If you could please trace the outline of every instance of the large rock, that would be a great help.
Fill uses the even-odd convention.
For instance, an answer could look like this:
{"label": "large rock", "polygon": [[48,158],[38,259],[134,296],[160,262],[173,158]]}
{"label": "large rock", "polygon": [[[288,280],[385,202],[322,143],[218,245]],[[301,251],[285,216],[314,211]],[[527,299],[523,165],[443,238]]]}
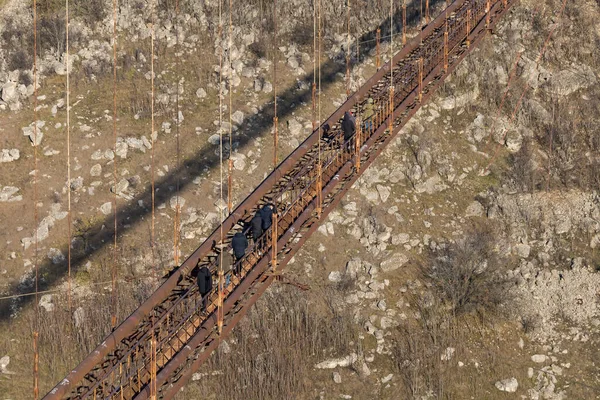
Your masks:
{"label": "large rock", "polygon": [[467,207],[466,212],[466,217],[470,217],[474,216],[479,217],[483,216],[485,211],[483,206],[478,201],[474,201]]}
{"label": "large rock", "polygon": [[20,189],[17,187],[9,186],[2,187],[0,191],[0,202],[10,202],[19,201],[23,200],[21,195],[14,196]]}
{"label": "large rock", "polygon": [[129,181],[126,179],[121,179],[118,183],[111,188],[111,192],[118,194],[120,194],[126,190],[129,186]]}
{"label": "large rock", "polygon": [[352,279],[356,279],[358,274],[361,272],[362,268],[362,261],[359,257],[355,257],[348,261],[346,265],[346,274],[352,278]]}
{"label": "large rock", "polygon": [[100,208],[101,212],[105,215],[110,215],[112,211],[112,203],[110,202],[105,202]]}
{"label": "large rock", "polygon": [[404,254],[398,253],[393,255],[385,260],[381,262],[380,267],[383,272],[390,272],[396,270],[404,265],[408,262],[408,257]]}
{"label": "large rock", "polygon": [[3,149],[0,153],[0,163],[2,163],[11,162],[19,159],[20,157],[20,153],[18,149]]}
{"label": "large rock", "polygon": [[39,121],[39,119],[36,123],[37,129],[35,130],[32,122],[30,126],[21,128],[24,136],[28,136],[33,147],[34,146],[40,145],[44,135],[42,129],[45,125],[45,121]]}
{"label": "large rock", "polygon": [[17,83],[15,82],[7,82],[2,86],[1,90],[1,94],[0,98],[5,102],[7,103],[11,103],[17,101],[19,97],[19,95],[17,91]]}
{"label": "large rock", "polygon": [[50,294],[46,294],[41,297],[41,298],[39,302],[39,306],[43,308],[48,312],[52,312],[56,306],[52,303],[53,297],[54,296]]}
{"label": "large rock", "polygon": [[512,393],[516,392],[518,388],[518,382],[516,378],[512,377],[512,378],[502,380],[495,383],[496,388],[501,391]]}
{"label": "large rock", "polygon": [[390,187],[381,185],[377,185],[377,191],[382,202],[385,203],[388,199],[391,193],[391,191]]}
{"label": "large rock", "polygon": [[7,355],[6,355],[1,358],[0,359],[0,373],[5,374],[15,374],[15,373],[8,370],[7,368],[10,362],[10,357]]}
{"label": "large rock", "polygon": [[550,80],[550,91],[561,96],[567,96],[581,89],[584,89],[595,84],[597,81],[594,71],[591,67],[584,65],[579,66],[575,66],[569,69],[564,70],[557,73],[553,74]]}
{"label": "large rock", "polygon": [[288,125],[290,132],[291,136],[298,136],[302,131],[303,126],[302,125],[296,118],[292,118],[288,121]]}
{"label": "large rock", "polygon": [[203,99],[207,97],[207,94],[205,90],[206,89],[200,88],[196,91],[196,96],[201,99]]}
{"label": "large rock", "polygon": [[442,191],[449,187],[445,184],[443,182],[439,175],[436,175],[426,180],[425,182],[415,185],[415,190],[417,193],[421,193],[425,192],[431,194]]}
{"label": "large rock", "polygon": [[348,356],[340,358],[332,359],[327,360],[322,362],[315,365],[315,368],[320,369],[332,369],[338,367],[347,367],[353,364],[358,359],[357,354],[353,353]]}

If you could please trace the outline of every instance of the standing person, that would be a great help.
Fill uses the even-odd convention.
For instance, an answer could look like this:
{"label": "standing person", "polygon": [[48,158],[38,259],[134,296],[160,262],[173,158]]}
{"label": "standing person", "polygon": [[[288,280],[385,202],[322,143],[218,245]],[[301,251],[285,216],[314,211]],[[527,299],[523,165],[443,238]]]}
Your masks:
{"label": "standing person", "polygon": [[225,281],[224,286],[228,288],[231,278],[229,273],[232,269],[234,262],[232,255],[229,251],[223,250],[219,255],[219,265],[222,265],[223,273],[225,277]]}
{"label": "standing person", "polygon": [[265,204],[259,211],[262,221],[262,227],[263,231],[265,231],[271,227],[272,223],[272,218],[274,210],[274,208],[272,204]]}
{"label": "standing person", "polygon": [[365,131],[370,132],[373,127],[372,117],[374,116],[375,112],[374,113],[373,98],[369,97],[363,111],[363,115],[364,127]]}
{"label": "standing person", "polygon": [[251,221],[251,233],[255,246],[257,242],[262,235],[263,231],[263,222],[261,214],[259,209]]}
{"label": "standing person", "polygon": [[239,274],[241,270],[241,265],[239,262],[244,256],[246,252],[248,245],[248,241],[245,235],[241,232],[237,232],[233,237],[231,243],[235,259],[236,264],[235,265],[236,267],[234,273]]}
{"label": "standing person", "polygon": [[332,139],[332,135],[330,133],[331,126],[327,123],[325,123],[322,128],[322,139],[328,142]]}
{"label": "standing person", "polygon": [[199,269],[197,276],[197,282],[200,294],[202,298],[202,303],[201,305],[203,313],[207,308],[209,295],[212,290],[212,276],[210,271],[205,265]]}
{"label": "standing person", "polygon": [[356,127],[355,126],[355,119],[349,111],[346,111],[343,118],[341,125],[344,136],[344,143],[346,143],[346,150],[350,149],[352,148],[351,141],[355,134]]}

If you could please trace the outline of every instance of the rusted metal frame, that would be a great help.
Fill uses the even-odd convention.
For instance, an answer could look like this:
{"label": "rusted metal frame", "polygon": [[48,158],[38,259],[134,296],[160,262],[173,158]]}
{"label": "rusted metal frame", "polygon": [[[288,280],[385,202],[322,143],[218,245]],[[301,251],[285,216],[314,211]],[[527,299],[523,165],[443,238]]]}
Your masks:
{"label": "rusted metal frame", "polygon": [[[182,377],[169,388],[167,393],[165,393],[165,398],[171,398],[187,381],[191,375],[197,368],[210,354],[210,352],[219,345],[213,340],[188,368]],[[223,330],[224,335],[228,334],[233,327],[245,314],[249,308],[253,305],[274,279],[274,275],[269,275],[264,280],[261,285],[255,293],[241,308]],[[292,249],[299,248],[298,242],[294,243],[292,237],[299,229],[311,216],[316,208],[316,199],[314,199],[307,208],[303,211],[302,215],[295,224],[297,229],[289,229],[286,233],[289,238],[282,237],[279,242],[285,241],[291,243]],[[210,336],[206,334],[204,338],[198,337],[197,341],[187,346],[184,350],[185,354],[182,353],[182,358],[187,356],[192,352],[192,348],[197,348],[201,342]],[[338,179],[334,175],[324,190],[324,195],[327,195],[337,184]],[[264,270],[261,274],[266,273],[268,257],[261,259],[263,263],[262,267]],[[147,399],[142,392],[134,399],[139,400]],[[345,165],[349,166],[353,163],[346,163]],[[157,381],[161,381],[160,376]],[[290,258],[288,253],[287,260]]]}
{"label": "rusted metal frame", "polygon": [[[204,340],[209,338],[214,328],[215,322],[215,318],[208,318],[206,322],[192,339],[157,375],[157,382],[161,384],[166,381],[172,370],[185,361],[185,358]],[[268,269],[269,262],[271,259],[271,252],[262,256],[259,262],[250,272],[247,278],[242,283],[226,301],[224,305],[224,311],[226,315],[232,310],[240,298],[250,290],[255,282],[261,279],[261,277]],[[311,207],[307,208],[302,214],[287,230],[278,241],[278,247],[285,248],[285,244],[290,242],[291,238],[294,234],[302,225],[309,215],[314,209],[314,199]],[[223,330],[223,337],[231,330],[235,324],[243,315],[239,311],[234,315],[233,320],[228,320]],[[149,388],[145,387],[134,399],[139,400],[147,398]],[[323,190],[326,195],[327,187]]]}
{"label": "rusted metal frame", "polygon": [[103,376],[97,378],[97,380],[87,391],[87,393],[83,394],[81,398],[85,399],[90,396],[92,391],[100,386],[102,381],[108,377],[117,367],[119,365],[122,358],[127,356],[139,347],[143,347],[143,341],[149,337],[156,329],[167,317],[170,311],[174,309],[177,305],[183,302],[191,293],[195,288],[193,285],[184,295],[179,297],[160,318],[158,318],[155,322],[134,344],[130,344],[127,350],[112,367],[112,368],[106,371]]}
{"label": "rusted metal frame", "polygon": [[[139,321],[147,315],[153,309],[154,305],[160,303],[177,284],[178,279],[189,272],[195,265],[200,257],[209,251],[211,240],[210,236],[162,286],[110,335],[105,339],[104,343],[85,359],[62,381],[48,394],[49,398],[56,398],[65,394],[70,388],[83,379],[86,371],[91,369],[125,337],[138,325]],[[249,205],[256,202],[266,192],[275,179],[276,170],[269,175],[262,184],[239,205],[234,212],[225,222],[229,230],[242,215]],[[407,46],[386,64],[387,68],[382,68],[379,73],[375,74],[355,95],[368,90],[378,79],[378,75],[385,75],[386,69],[399,58],[405,55],[416,46],[417,41],[411,40],[412,46]],[[314,143],[314,135],[310,137],[281,163],[277,170],[291,168],[294,160],[308,151],[308,144]],[[337,111],[333,113],[328,122],[340,116],[348,107],[348,102],[352,100],[354,95]],[[423,34],[426,35],[438,24],[434,23],[425,28]],[[449,9],[456,9],[464,2],[452,4]]]}

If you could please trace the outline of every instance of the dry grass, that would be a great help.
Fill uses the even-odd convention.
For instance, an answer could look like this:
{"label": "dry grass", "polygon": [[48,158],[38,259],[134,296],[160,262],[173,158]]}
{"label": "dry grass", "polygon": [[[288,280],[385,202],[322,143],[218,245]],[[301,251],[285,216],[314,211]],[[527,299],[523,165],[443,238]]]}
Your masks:
{"label": "dry grass", "polygon": [[[110,291],[110,283],[103,286],[97,286],[82,299],[74,298],[73,311],[69,310],[66,294],[62,293],[53,296],[54,311],[49,312],[40,308],[39,321],[40,393],[46,393],[99,344],[110,331],[110,325],[112,297]],[[0,390],[6,397],[18,399],[27,398],[31,387],[31,368],[33,364],[32,335],[35,325],[35,313],[30,309],[24,311],[19,324],[2,327],[3,334],[0,343],[0,353],[7,354],[11,357],[10,369],[16,373],[7,380],[0,381]],[[151,292],[151,285],[139,282],[122,288],[119,292],[118,300],[119,308],[117,320],[124,320]]]}
{"label": "dry grass", "polygon": [[351,315],[344,311],[337,310],[333,305],[331,292],[326,292],[319,296],[309,292],[305,295],[292,288],[277,288],[267,293],[236,328],[228,342],[231,352],[227,353],[221,348],[200,371],[201,380],[191,384],[180,396],[181,399],[212,398],[216,396],[225,399],[279,399],[308,397],[313,385],[314,374],[313,365],[328,357],[340,357],[356,351],[357,331]]}

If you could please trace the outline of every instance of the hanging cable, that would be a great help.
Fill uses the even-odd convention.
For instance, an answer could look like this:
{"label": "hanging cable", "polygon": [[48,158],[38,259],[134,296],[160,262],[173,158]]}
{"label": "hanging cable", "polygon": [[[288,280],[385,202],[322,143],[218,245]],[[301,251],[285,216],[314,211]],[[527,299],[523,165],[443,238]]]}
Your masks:
{"label": "hanging cable", "polygon": [[232,128],[233,123],[232,114],[232,100],[233,88],[232,86],[233,76],[232,45],[232,0],[229,0],[229,68],[230,72],[229,87],[229,148],[228,171],[228,214],[231,214],[233,210],[232,198],[233,170],[233,162],[232,155],[233,151]]}
{"label": "hanging cable", "polygon": [[[407,29],[406,24],[407,26],[406,19],[406,11],[407,7],[406,4],[406,0],[403,0],[402,9],[402,20],[403,18],[402,27],[402,44],[405,45],[407,39],[406,35]],[[394,40],[392,35],[389,35],[393,38],[390,40]]]}
{"label": "hanging cable", "polygon": [[[176,68],[177,73],[176,76],[177,81],[176,90],[176,165],[178,170],[180,170],[180,137],[179,126],[182,121],[179,101],[180,81],[179,53],[180,49],[179,38],[179,0],[176,0],[175,5],[175,24],[176,42],[175,46],[177,55],[175,58]],[[179,266],[180,246],[180,174],[177,174],[176,189],[176,205],[174,225],[174,260],[175,266]]]}
{"label": "hanging cable", "polygon": [[72,230],[71,192],[71,156],[70,133],[70,77],[69,54],[69,0],[65,0],[65,4],[66,46],[66,118],[67,140],[67,219],[68,229],[67,227],[68,243],[67,252],[68,274],[68,307],[71,315],[72,312],[71,267],[71,252]]}
{"label": "hanging cable", "polygon": [[[321,145],[322,137],[322,129],[319,127],[318,153],[317,176],[317,215],[320,220],[322,213],[322,153]],[[322,124],[320,113],[320,75],[321,71],[320,62],[321,29],[320,25],[321,19],[320,13],[321,13],[320,5],[322,0],[319,0],[319,124]],[[313,74],[314,78],[313,83],[313,130],[316,128],[315,113],[316,72],[316,57],[314,57],[314,70]],[[317,51],[316,40],[316,24],[317,26],[316,10],[315,10],[313,23],[314,27],[314,50]],[[316,6],[316,1],[312,3]]]}
{"label": "hanging cable", "polygon": [[33,343],[33,396],[34,400],[38,400],[39,396],[39,352],[38,348],[39,332],[39,300],[38,296],[39,284],[38,241],[38,213],[37,209],[38,205],[38,158],[37,149],[38,145],[37,136],[37,88],[38,84],[37,69],[37,1],[33,0],[33,29],[34,33],[33,56],[33,74],[34,96],[33,118],[34,120],[33,128],[34,138],[34,164],[33,187],[34,227],[35,231],[34,236],[34,257],[35,279],[35,301]]}
{"label": "hanging cable", "polygon": [[312,112],[312,128],[313,132],[317,129],[316,117],[316,70],[317,48],[317,23],[316,10],[317,0],[313,0],[313,79],[311,96]]}
{"label": "hanging cable", "polygon": [[220,202],[218,207],[220,216],[220,242],[221,248],[218,254],[218,288],[217,321],[218,333],[221,335],[223,323],[223,253],[224,249],[222,247],[224,239],[224,231],[223,222],[224,218],[223,211],[223,204],[224,200],[223,191],[223,103],[223,36],[222,9],[222,0],[219,0],[219,21],[218,32],[219,54],[219,139],[220,179]]}
{"label": "hanging cable", "polygon": [[348,99],[350,93],[350,46],[351,42],[350,35],[350,0],[347,0],[347,41],[346,48],[347,46],[346,53],[346,94]]}
{"label": "hanging cable", "polygon": [[155,225],[156,218],[155,211],[155,146],[157,142],[155,139],[155,80],[154,73],[155,51],[155,32],[156,4],[154,0],[152,3],[151,28],[151,204],[151,247],[153,267],[153,271],[155,280],[158,280],[158,265],[156,265],[156,254]]}
{"label": "hanging cable", "polygon": [[393,124],[394,99],[394,92],[393,69],[393,49],[394,45],[393,36],[393,13],[394,7],[393,0],[390,0],[390,38],[391,36],[389,53],[390,61],[390,96],[389,103],[390,107],[389,112],[389,133],[392,134]]}
{"label": "hanging cable", "polygon": [[[155,108],[155,84],[154,80],[155,42],[155,33],[156,3],[152,0],[151,9],[151,140],[151,203],[151,214],[151,245],[153,277],[156,282],[158,279],[156,260],[155,237],[155,152]],[[151,341],[151,367],[150,386],[151,392],[150,396],[151,400],[156,400],[157,394],[157,384],[156,377],[157,373],[156,340],[155,335],[153,330]],[[152,313],[151,321],[154,326],[155,323],[155,314]]]}
{"label": "hanging cable", "polygon": [[277,166],[278,162],[277,152],[278,148],[278,126],[277,103],[277,37],[277,0],[273,0],[273,17],[274,25],[273,48],[273,80],[274,102],[274,142],[273,169],[275,170]]}
{"label": "hanging cable", "polygon": [[[277,1],[273,0],[273,7],[274,35],[273,41],[274,43],[273,56],[274,59],[273,64],[273,77],[274,99],[274,158],[273,169],[276,170],[278,162],[277,152],[278,148],[278,126],[277,103],[277,33]],[[272,270],[275,274],[277,267],[277,238],[278,240],[277,231],[278,222],[277,215],[277,204],[274,204],[275,208],[273,215],[273,219],[271,235],[272,248],[271,252],[272,258],[271,260]],[[273,199],[274,203],[277,199]]]}
{"label": "hanging cable", "polygon": [[114,211],[114,228],[113,255],[112,278],[112,289],[111,296],[112,300],[111,321],[111,327],[114,329],[117,323],[117,309],[118,305],[117,294],[117,237],[118,233],[117,228],[117,169],[117,98],[116,94],[117,86],[117,41],[116,37],[117,19],[117,0],[113,0],[113,125],[114,147],[113,170],[113,176],[115,188],[113,201]]}

